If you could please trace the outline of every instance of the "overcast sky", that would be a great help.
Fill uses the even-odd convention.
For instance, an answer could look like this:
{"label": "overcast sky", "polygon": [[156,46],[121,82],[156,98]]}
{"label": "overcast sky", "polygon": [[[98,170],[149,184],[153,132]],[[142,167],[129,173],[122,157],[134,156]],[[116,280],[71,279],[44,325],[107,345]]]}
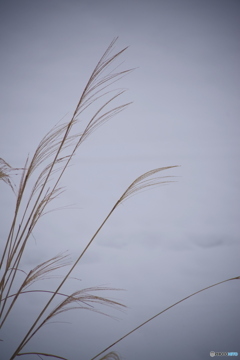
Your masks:
{"label": "overcast sky", "polygon": [[[71,360],[88,360],[136,326],[175,302],[200,289],[229,278],[239,276],[240,193],[239,186],[240,127],[239,123],[240,65],[239,35],[240,27],[240,4],[238,0],[120,0],[88,0],[10,0],[0,2],[1,73],[0,90],[1,107],[0,156],[14,167],[23,167],[28,154],[32,155],[39,142],[49,129],[63,118],[69,121],[93,68],[114,37],[119,36],[114,51],[130,46],[115,65],[123,63],[121,69],[138,68],[112,87],[129,89],[122,97],[122,102],[134,102],[128,108],[91,135],[79,150],[61,183],[67,190],[56,202],[56,207],[74,204],[74,208],[50,213],[41,219],[28,246],[21,267],[28,269],[66,249],[76,258],[128,185],[139,175],[154,168],[172,165],[181,165],[162,174],[175,177],[174,182],[139,194],[119,206],[86,253],[74,274],[81,282],[70,280],[68,290],[103,285],[126,290],[119,292],[108,292],[109,296],[127,305],[128,309],[124,313],[106,309],[107,313],[118,317],[119,321],[93,312],[76,311],[58,319],[64,323],[48,324],[24,350],[31,351],[54,352]],[[167,359],[183,359],[200,360],[210,358],[210,351],[239,352],[240,317],[239,308],[240,282],[231,281],[195,296],[163,314],[112,348],[126,360]],[[31,320],[47,297],[34,296],[24,298],[17,306],[1,334],[3,360],[7,359],[15,344],[21,339]],[[14,210],[14,196],[3,182],[1,186],[1,247],[4,242]]]}

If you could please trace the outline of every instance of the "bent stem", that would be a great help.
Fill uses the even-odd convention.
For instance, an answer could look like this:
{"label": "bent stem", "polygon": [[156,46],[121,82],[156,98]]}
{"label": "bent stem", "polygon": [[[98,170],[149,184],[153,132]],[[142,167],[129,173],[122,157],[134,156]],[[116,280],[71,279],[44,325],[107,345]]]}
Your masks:
{"label": "bent stem", "polygon": [[161,171],[177,167],[177,165],[174,166],[164,167],[155,169],[145,173],[132,182],[130,185],[115,204],[111,210],[90,240],[82,252],[77,259],[68,272],[45,306],[24,338],[21,343],[12,356],[9,360],[13,360],[14,358],[30,340],[36,333],[46,322],[47,318],[42,321],[38,327],[37,324],[41,318],[56,295],[59,291],[62,286],[70,275],[85,253],[95,238],[107,221],[119,204],[126,200],[138,192],[146,188],[163,184],[170,182],[165,180],[160,180],[165,177],[156,176],[152,178],[152,176]]}
{"label": "bent stem", "polygon": [[54,358],[57,359],[64,360],[68,360],[67,358],[59,356],[52,354],[45,353],[39,352],[27,352],[25,353],[20,353],[17,355],[15,356],[21,357],[19,356],[30,355],[38,355],[41,359],[41,356]]}
{"label": "bent stem", "polygon": [[175,306],[188,299],[202,292],[214,287],[232,280],[239,280],[240,278],[240,276],[232,278],[213,284],[198,291],[191,294],[177,302],[166,308],[152,317],[150,318],[146,321],[142,323],[138,326],[126,334],[116,341],[99,353],[89,360],[94,360],[108,350],[131,334],[151,321],[160,315],[169,310]]}

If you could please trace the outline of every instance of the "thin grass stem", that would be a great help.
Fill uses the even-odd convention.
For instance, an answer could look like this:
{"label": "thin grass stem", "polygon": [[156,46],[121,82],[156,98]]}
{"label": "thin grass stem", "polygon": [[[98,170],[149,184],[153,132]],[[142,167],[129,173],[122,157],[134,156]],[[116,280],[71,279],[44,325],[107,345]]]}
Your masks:
{"label": "thin grass stem", "polygon": [[197,291],[191,294],[175,303],[168,307],[163,310],[147,320],[139,325],[129,332],[116,341],[106,348],[89,360],[94,360],[105,352],[112,348],[114,346],[121,341],[151,321],[170,309],[184,301],[202,292],[214,287],[232,280],[239,280],[240,278],[240,276],[232,278],[231,278],[214,284]]}

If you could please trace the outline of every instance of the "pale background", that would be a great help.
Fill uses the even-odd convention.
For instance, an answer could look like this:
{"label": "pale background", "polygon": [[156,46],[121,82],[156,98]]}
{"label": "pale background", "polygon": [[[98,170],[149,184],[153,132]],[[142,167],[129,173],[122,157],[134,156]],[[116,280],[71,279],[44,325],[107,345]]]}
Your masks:
{"label": "pale background", "polygon": [[[93,134],[80,149],[62,182],[67,191],[56,203],[56,207],[75,203],[76,209],[50,213],[41,220],[35,230],[22,265],[30,268],[67,248],[74,258],[83,248],[121,194],[138,175],[157,167],[172,165],[182,165],[165,173],[176,177],[175,183],[150,190],[130,199],[117,209],[88,251],[74,275],[82,282],[71,280],[68,289],[104,285],[127,290],[107,295],[129,306],[125,313],[105,309],[107,313],[118,317],[120,321],[82,310],[58,319],[69,323],[48,324],[24,350],[31,351],[54,352],[71,360],[80,359],[88,360],[134,327],[178,300],[202,288],[223,280],[240,275],[239,264],[240,197],[239,182],[240,128],[239,124],[240,64],[239,40],[240,20],[240,4],[238,0],[191,0],[139,1],[15,0],[0,2],[1,67],[0,97],[1,103],[0,156],[15,167],[22,167],[28,154],[32,154],[40,140],[53,125],[65,116],[69,120],[89,76],[100,57],[114,37],[120,36],[115,50],[130,46],[118,62],[124,61],[122,68],[138,68],[116,86],[130,89],[122,98],[123,102],[134,101],[131,106]],[[239,281],[232,281],[202,293],[163,314],[113,348],[125,359],[188,359],[195,360],[210,359],[209,351],[240,351],[239,341],[240,327],[239,299],[240,291]],[[14,346],[18,342],[44,298],[33,296],[23,298],[1,333],[1,359],[7,359]],[[1,245],[4,241],[13,212],[14,196],[5,184],[1,184]]]}

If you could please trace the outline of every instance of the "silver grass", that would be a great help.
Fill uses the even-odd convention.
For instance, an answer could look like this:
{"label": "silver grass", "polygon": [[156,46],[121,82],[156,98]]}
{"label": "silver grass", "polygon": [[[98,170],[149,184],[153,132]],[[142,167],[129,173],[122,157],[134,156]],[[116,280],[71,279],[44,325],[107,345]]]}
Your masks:
{"label": "silver grass", "polygon": [[16,175],[16,171],[23,170],[22,168],[14,168],[9,165],[4,159],[0,158],[0,180],[4,181],[6,184],[10,186],[14,193],[15,193],[15,186],[11,179],[11,178],[10,174],[14,171]]}
{"label": "silver grass", "polygon": [[[72,272],[112,214],[118,206],[131,197],[141,192],[157,186],[170,183],[172,176],[160,176],[161,172],[178,166],[177,165],[157,168],[144,173],[132,182],[119,198],[78,257],[75,262],[71,262],[66,254],[60,254],[39,264],[27,273],[21,268],[22,260],[28,243],[35,227],[43,215],[49,212],[48,207],[64,190],[59,184],[74,155],[82,143],[96,130],[117,114],[126,108],[130,103],[114,106],[114,103],[126,90],[110,90],[113,84],[134,69],[118,71],[119,66],[111,67],[127,47],[116,53],[112,52],[117,39],[116,37],[110,44],[93,71],[85,87],[69,122],[55,125],[43,138],[40,142],[31,158],[27,158],[23,168],[13,168],[4,160],[0,157],[0,177],[16,194],[16,205],[8,237],[5,244],[0,264],[2,271],[2,277],[0,281],[0,327],[2,327],[16,303],[19,297],[34,292],[48,294],[48,300],[39,311],[38,315],[9,360],[26,355],[35,355],[42,359],[47,357],[68,360],[58,355],[41,352],[26,352],[22,351],[36,333],[47,323],[60,314],[73,310],[88,310],[108,315],[95,306],[109,306],[121,310],[125,305],[95,293],[120,289],[99,287],[76,290],[70,294],[65,294],[60,291],[62,287],[70,277]],[[53,272],[66,266],[70,267],[54,291],[33,289],[39,281],[53,277]],[[212,287],[231,280],[240,279],[236,277],[209,286],[190,295],[165,309],[132,330],[91,359],[95,359],[147,323],[171,308],[193,296]],[[22,171],[17,192],[10,175],[13,171]],[[120,360],[119,355],[112,351],[98,360]],[[84,125],[83,116],[86,110],[100,103],[92,115],[88,115]],[[18,272],[22,272],[26,275],[21,283],[17,277]],[[60,302],[56,304],[56,298],[60,298]],[[80,131],[76,129],[77,125],[81,127]],[[12,291],[17,285],[18,291]],[[33,185],[29,182],[33,177]]]}
{"label": "silver grass", "polygon": [[[9,233],[0,263],[1,268],[3,272],[0,284],[0,297],[2,326],[7,318],[20,295],[36,291],[53,295],[43,308],[38,317],[10,359],[24,355],[20,351],[37,331],[49,320],[60,313],[79,308],[90,309],[94,311],[100,311],[94,307],[93,303],[122,308],[124,305],[101,296],[96,296],[90,292],[95,291],[111,290],[106,288],[100,288],[84,289],[76,291],[70,295],[60,293],[59,289],[68,278],[74,266],[55,291],[39,290],[25,290],[30,286],[34,285],[37,281],[47,279],[56,270],[62,267],[65,256],[57,256],[40,264],[30,271],[20,285],[17,292],[11,293],[12,288],[18,281],[16,274],[21,271],[20,264],[32,232],[41,217],[49,211],[44,210],[54,199],[60,195],[63,189],[58,185],[64,173],[77,150],[84,140],[108,120],[127,107],[130,103],[119,105],[109,109],[112,104],[125,90],[112,91],[107,88],[132,70],[119,71],[117,66],[112,71],[110,66],[127,48],[112,54],[113,47],[117,39],[114,39],[105,52],[94,70],[82,94],[70,121],[66,123],[54,126],[40,142],[32,158],[27,158],[23,168],[17,193],[15,210]],[[79,132],[73,132],[76,124],[82,122],[81,117],[85,110],[100,100],[104,101],[89,119],[86,126]],[[0,164],[0,178],[14,189],[8,173],[13,170],[5,160],[1,159]],[[54,297],[59,295],[64,296],[64,300],[48,314],[48,308]],[[29,180],[37,172],[39,172],[27,199],[26,191],[30,186]],[[38,352],[39,356],[61,357]],[[24,199],[26,204],[24,209],[22,204]]]}

